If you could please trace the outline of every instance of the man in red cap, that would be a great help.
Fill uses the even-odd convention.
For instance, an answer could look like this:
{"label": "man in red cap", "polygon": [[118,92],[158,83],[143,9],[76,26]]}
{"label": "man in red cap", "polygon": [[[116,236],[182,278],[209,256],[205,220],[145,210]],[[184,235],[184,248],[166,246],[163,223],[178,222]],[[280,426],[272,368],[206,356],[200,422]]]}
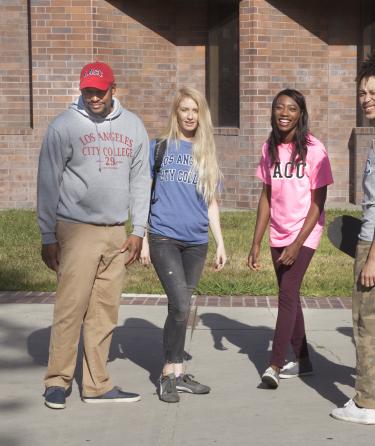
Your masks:
{"label": "man in red cap", "polygon": [[[51,335],[48,367],[45,379],[45,404],[52,409],[65,408],[66,392],[71,388],[76,362],[81,326],[83,330],[83,359],[82,400],[88,403],[119,402],[131,402],[140,400],[139,394],[125,392],[114,386],[108,374],[106,366],[113,331],[117,324],[118,311],[125,269],[124,265],[130,265],[139,257],[149,209],[150,183],[148,137],[142,122],[137,116],[122,107],[120,103],[114,96],[116,88],[114,75],[110,67],[102,62],[94,62],[83,67],[80,79],[81,96],[64,112],[59,115],[49,124],[40,153],[38,175],[38,220],[42,238],[42,258],[46,265],[57,273],[58,282]],[[124,225],[130,211],[133,228],[131,234],[127,238]]]}
{"label": "man in red cap", "polygon": [[88,64],[81,69],[80,84],[80,88],[84,102],[88,110],[95,115],[96,114],[103,116],[108,115],[112,110],[112,97],[115,92],[115,82],[114,75],[111,68],[106,64],[99,62]]}

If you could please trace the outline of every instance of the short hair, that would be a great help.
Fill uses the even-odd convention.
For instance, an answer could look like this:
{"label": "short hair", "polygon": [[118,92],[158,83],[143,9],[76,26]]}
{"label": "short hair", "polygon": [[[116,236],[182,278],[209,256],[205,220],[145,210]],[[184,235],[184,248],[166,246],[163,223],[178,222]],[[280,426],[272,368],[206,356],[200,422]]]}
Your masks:
{"label": "short hair", "polygon": [[375,78],[375,51],[373,51],[371,55],[367,56],[367,58],[360,64],[358,72],[356,79],[357,84],[359,85],[363,78],[368,79],[368,78],[374,76]]}

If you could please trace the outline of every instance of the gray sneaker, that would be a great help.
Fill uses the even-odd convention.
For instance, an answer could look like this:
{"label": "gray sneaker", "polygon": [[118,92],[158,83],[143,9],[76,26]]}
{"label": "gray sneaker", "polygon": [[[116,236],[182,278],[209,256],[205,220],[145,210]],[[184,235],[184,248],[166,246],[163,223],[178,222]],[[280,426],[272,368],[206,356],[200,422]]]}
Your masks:
{"label": "gray sneaker", "polygon": [[262,376],[262,382],[265,384],[270,388],[275,389],[278,387],[279,383],[279,373],[271,367],[268,367]]}
{"label": "gray sneaker", "polygon": [[281,370],[279,376],[280,378],[285,379],[309,375],[313,374],[313,370],[312,363],[308,360],[301,360],[298,362],[290,362],[285,365]]}
{"label": "gray sneaker", "polygon": [[161,376],[159,382],[159,399],[165,402],[170,403],[177,403],[180,399],[176,387],[176,376],[172,373],[165,376]]}
{"label": "gray sneaker", "polygon": [[204,385],[194,380],[193,381],[194,376],[190,374],[185,374],[178,376],[176,379],[176,385],[177,391],[181,392],[185,392],[195,394],[208,394],[211,390],[209,386]]}

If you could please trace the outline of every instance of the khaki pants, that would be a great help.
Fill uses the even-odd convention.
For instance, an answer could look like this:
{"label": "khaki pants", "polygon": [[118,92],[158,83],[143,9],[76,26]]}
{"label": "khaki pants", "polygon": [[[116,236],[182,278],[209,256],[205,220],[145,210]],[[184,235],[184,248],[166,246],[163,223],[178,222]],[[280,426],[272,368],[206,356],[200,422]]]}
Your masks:
{"label": "khaki pants", "polygon": [[45,380],[46,387],[61,386],[66,389],[71,386],[77,358],[77,352],[81,329],[83,324],[83,368],[82,391],[83,396],[98,396],[112,389],[113,385],[109,377],[106,366],[113,331],[117,324],[119,305],[125,270],[124,265],[125,255],[119,252],[126,239],[126,234],[123,226],[98,226],[86,224],[62,222],[57,223],[57,238],[61,251],[56,298],[50,344],[48,368]]}
{"label": "khaki pants", "polygon": [[371,409],[375,409],[375,287],[371,288],[364,288],[360,283],[360,273],[367,258],[371,243],[369,242],[359,241],[357,247],[354,269],[355,279],[353,293],[353,330],[357,356],[356,377],[355,387],[356,391],[355,401],[359,406]]}

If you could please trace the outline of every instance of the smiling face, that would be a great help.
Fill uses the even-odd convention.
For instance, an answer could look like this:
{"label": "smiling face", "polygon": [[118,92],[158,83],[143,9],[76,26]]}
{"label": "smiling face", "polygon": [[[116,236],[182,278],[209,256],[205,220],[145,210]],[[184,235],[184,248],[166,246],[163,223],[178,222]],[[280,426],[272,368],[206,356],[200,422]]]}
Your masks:
{"label": "smiling face", "polygon": [[198,111],[199,113],[198,105],[192,98],[188,97],[184,97],[180,102],[177,108],[177,119],[179,127],[179,130],[183,138],[190,139],[194,137],[199,122],[198,119]]}
{"label": "smiling face", "polygon": [[286,95],[281,95],[276,101],[273,111],[274,121],[279,131],[281,132],[284,142],[291,142],[295,133],[298,122],[301,116],[301,110],[297,103],[290,97]]}
{"label": "smiling face", "polygon": [[362,78],[359,87],[359,101],[366,118],[371,120],[375,118],[375,76],[371,76],[367,78]]}
{"label": "smiling face", "polygon": [[100,90],[96,88],[85,88],[81,90],[83,100],[86,107],[92,114],[97,115],[102,117],[106,117],[113,109],[112,104],[112,97],[115,92],[115,87],[114,85],[106,91]]}

